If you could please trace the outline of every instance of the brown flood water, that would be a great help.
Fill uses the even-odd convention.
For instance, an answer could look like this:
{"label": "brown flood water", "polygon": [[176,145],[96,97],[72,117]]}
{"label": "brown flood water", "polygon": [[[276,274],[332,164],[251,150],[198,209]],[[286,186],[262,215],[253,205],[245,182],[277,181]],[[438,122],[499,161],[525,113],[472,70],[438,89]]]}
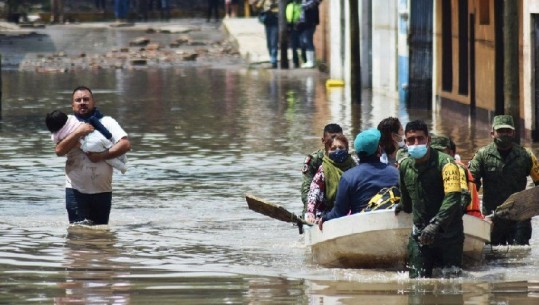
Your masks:
{"label": "brown flood water", "polygon": [[[434,132],[452,135],[464,160],[470,159],[475,149],[489,142],[487,125],[473,122],[457,114],[406,110],[390,98],[366,94],[362,106],[350,105],[342,89],[326,90],[323,75],[304,71],[269,71],[230,67],[219,68],[201,67],[152,68],[137,70],[85,71],[55,74],[3,71],[3,97],[0,129],[0,304],[277,304],[536,304],[539,296],[539,221],[535,219],[531,247],[487,249],[488,257],[482,265],[466,267],[463,277],[458,279],[409,280],[405,270],[328,269],[313,264],[297,228],[249,211],[243,197],[247,191],[280,204],[297,213],[301,210],[299,191],[303,155],[318,148],[322,127],[329,122],[341,123],[349,139],[363,128],[373,127],[386,116],[398,116],[404,123],[415,118],[425,119]],[[71,90],[81,83],[93,88],[98,108],[117,119],[129,134],[134,149],[129,153],[129,168],[125,176],[115,172],[110,231],[67,233],[67,216],[64,208],[63,175],[64,159],[54,156],[53,145],[43,123],[45,114],[53,109],[68,111]]]}

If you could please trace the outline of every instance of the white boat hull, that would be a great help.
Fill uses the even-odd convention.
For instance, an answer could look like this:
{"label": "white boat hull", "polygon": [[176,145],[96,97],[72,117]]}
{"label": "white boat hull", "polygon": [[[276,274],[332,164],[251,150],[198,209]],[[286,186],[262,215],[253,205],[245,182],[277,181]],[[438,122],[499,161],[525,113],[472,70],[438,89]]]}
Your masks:
{"label": "white boat hull", "polygon": [[[411,214],[401,213],[396,217],[392,209],[356,214],[332,220],[324,223],[323,232],[315,226],[306,231],[305,242],[311,249],[313,261],[323,266],[330,267],[365,268],[386,267],[402,267],[406,260],[408,239],[411,232],[412,218]],[[483,256],[484,243],[490,241],[490,223],[475,217],[464,215],[463,219],[465,236],[464,249],[465,260],[480,261]]]}

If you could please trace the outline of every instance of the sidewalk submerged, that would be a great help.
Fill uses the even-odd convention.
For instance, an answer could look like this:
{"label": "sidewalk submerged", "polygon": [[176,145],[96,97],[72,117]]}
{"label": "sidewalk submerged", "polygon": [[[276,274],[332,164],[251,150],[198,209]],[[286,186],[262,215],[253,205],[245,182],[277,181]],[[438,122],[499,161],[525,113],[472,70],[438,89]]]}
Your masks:
{"label": "sidewalk submerged", "polygon": [[254,63],[269,62],[269,56],[266,44],[265,32],[264,25],[259,22],[257,18],[229,18],[227,19],[223,19],[223,27],[229,36],[235,43],[241,56],[249,63]]}
{"label": "sidewalk submerged", "polygon": [[[252,64],[265,63],[269,62],[269,56],[266,45],[265,28],[256,18],[227,18],[222,20],[221,29],[224,33],[237,49],[240,55],[247,63]],[[132,30],[146,28],[164,28],[168,27],[171,33],[182,33],[186,26],[185,21],[177,22],[173,21],[166,23],[157,22],[139,23],[134,23],[129,28]],[[15,24],[4,22],[0,22],[0,35],[16,35],[32,33],[36,29],[30,29],[22,28]],[[69,24],[53,26],[53,28],[63,27],[78,28],[96,28],[94,29],[110,28],[115,23],[111,22],[97,22],[93,23],[83,23]],[[198,21],[206,26],[211,25]],[[218,22],[215,26],[219,27]]]}

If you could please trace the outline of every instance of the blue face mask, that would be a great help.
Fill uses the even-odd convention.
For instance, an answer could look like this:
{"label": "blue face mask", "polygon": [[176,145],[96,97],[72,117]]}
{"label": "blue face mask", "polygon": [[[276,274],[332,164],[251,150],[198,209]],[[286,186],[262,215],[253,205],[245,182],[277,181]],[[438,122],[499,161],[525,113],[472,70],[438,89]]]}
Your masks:
{"label": "blue face mask", "polygon": [[338,150],[329,153],[329,158],[335,162],[338,163],[342,163],[347,159],[348,155],[348,151],[344,149],[336,149]]}
{"label": "blue face mask", "polygon": [[408,145],[408,152],[412,158],[416,159],[420,159],[424,157],[426,154],[428,149],[426,144],[422,144],[418,145]]}

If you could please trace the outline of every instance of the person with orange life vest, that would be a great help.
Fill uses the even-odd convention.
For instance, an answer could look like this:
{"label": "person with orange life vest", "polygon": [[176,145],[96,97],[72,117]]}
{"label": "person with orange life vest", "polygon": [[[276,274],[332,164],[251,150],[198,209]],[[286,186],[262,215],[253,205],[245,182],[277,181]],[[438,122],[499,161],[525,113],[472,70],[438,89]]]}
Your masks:
{"label": "person with orange life vest", "polygon": [[432,135],[431,140],[431,148],[447,154],[455,158],[455,163],[459,166],[461,191],[462,195],[461,201],[464,213],[473,216],[483,219],[484,217],[480,209],[480,199],[474,181],[472,174],[465,164],[460,160],[460,156],[456,155],[456,145],[450,138],[440,135]]}

